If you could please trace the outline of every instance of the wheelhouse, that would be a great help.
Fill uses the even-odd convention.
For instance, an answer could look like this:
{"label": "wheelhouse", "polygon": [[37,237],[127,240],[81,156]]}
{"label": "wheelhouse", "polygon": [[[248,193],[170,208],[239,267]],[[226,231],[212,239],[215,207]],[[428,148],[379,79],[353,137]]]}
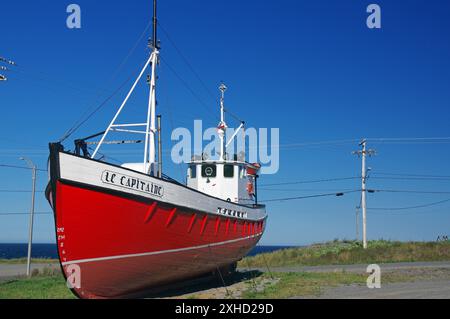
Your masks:
{"label": "wheelhouse", "polygon": [[242,161],[229,161],[197,160],[193,159],[189,164],[187,175],[187,186],[207,194],[232,202],[242,204],[254,204],[256,201],[256,182],[257,174],[253,175],[249,173],[252,170],[258,170],[257,164],[252,164]]}

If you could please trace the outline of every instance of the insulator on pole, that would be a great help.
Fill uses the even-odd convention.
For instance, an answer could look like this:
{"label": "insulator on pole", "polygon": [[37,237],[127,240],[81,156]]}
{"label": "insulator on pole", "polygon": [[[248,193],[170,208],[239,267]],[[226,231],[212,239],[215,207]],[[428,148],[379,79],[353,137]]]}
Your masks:
{"label": "insulator on pole", "polygon": [[17,64],[13,61],[0,56],[0,62],[2,62],[15,66],[17,66]]}

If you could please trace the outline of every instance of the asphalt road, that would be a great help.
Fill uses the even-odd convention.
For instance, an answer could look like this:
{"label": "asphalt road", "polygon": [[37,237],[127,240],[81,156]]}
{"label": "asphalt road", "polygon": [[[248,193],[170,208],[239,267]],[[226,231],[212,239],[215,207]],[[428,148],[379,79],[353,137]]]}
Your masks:
{"label": "asphalt road", "polygon": [[[333,288],[324,288],[319,297],[309,296],[305,298],[337,299],[424,299],[428,298],[437,299],[450,299],[450,262],[415,262],[411,263],[401,263],[379,264],[382,273],[391,273],[420,274],[425,279],[419,279],[411,282],[393,283],[381,283],[381,288],[377,289],[370,289],[365,285],[358,284],[341,286]],[[274,267],[269,270],[273,272],[339,272],[366,273],[367,265],[327,265],[325,266],[307,266],[285,267]],[[265,272],[270,271],[266,268],[254,269]],[[298,297],[303,299],[304,297]]]}
{"label": "asphalt road", "polygon": [[380,289],[369,289],[365,286],[359,285],[342,286],[336,288],[326,289],[319,298],[322,299],[450,299],[450,280],[434,280],[430,281],[421,281],[402,283],[396,283],[382,284]]}
{"label": "asphalt road", "polygon": [[[337,265],[315,266],[305,266],[283,267],[259,268],[249,268],[252,270],[257,270],[262,272],[266,272],[270,271],[275,272],[344,272],[366,273],[367,264],[357,264],[355,265]],[[450,261],[446,262],[421,262],[401,263],[397,263],[379,264],[382,272],[394,271],[406,269],[450,269]],[[243,268],[240,270],[248,270],[248,268]]]}

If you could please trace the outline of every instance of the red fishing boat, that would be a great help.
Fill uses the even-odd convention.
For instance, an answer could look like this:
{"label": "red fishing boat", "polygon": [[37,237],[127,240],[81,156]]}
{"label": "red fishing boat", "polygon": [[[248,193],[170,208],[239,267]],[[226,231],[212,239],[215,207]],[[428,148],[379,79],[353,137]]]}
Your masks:
{"label": "red fishing boat", "polygon": [[[193,157],[188,166],[187,184],[182,184],[164,175],[162,171],[160,132],[160,117],[156,117],[156,74],[160,51],[157,39],[156,1],[154,1],[153,37],[150,42],[151,54],[113,119],[105,131],[85,139],[75,141],[75,152],[65,151],[61,142],[50,144],[49,171],[50,179],[46,194],[54,212],[58,250],[61,266],[73,292],[80,298],[123,298],[215,272],[224,273],[234,269],[237,261],[244,257],[260,240],[265,230],[267,215],[264,205],[258,204],[256,186],[260,164],[251,164],[245,161],[245,156],[227,156],[225,138],[226,128],[224,102],[225,86],[221,85],[221,119],[218,130],[221,146],[219,159],[210,160],[204,155]],[[135,133],[144,135],[144,162],[116,165],[98,157],[101,146],[110,143],[106,139],[111,132]],[[117,120],[138,83],[148,68],[150,69],[149,84],[150,88],[147,121],[143,123],[118,124]],[[87,145],[97,145],[90,155]],[[96,137],[102,137],[98,142],[87,142]],[[238,130],[244,130],[243,122]]]}

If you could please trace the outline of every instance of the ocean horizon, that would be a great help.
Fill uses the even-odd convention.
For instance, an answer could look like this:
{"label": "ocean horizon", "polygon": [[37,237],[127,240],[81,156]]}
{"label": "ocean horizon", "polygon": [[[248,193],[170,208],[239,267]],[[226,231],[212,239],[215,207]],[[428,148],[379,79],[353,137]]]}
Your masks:
{"label": "ocean horizon", "polygon": [[[0,259],[14,259],[27,257],[28,249],[28,243],[0,243]],[[58,258],[57,248],[57,244],[45,244],[37,243],[32,245],[32,258],[54,259]],[[295,247],[299,247],[292,245],[258,245],[251,250],[247,256],[254,256],[263,253],[267,253],[275,251]]]}

